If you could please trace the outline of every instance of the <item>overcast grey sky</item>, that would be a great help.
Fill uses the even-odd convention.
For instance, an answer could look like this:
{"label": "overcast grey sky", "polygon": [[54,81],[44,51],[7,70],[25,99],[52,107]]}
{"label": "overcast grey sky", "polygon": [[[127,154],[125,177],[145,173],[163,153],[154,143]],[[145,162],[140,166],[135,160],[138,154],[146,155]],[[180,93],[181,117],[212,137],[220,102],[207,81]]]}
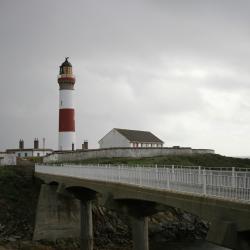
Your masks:
{"label": "overcast grey sky", "polygon": [[46,146],[57,150],[58,122],[58,89],[57,78],[59,67],[65,56],[69,56],[76,76],[75,95],[77,145],[79,148],[84,139],[88,139],[91,148],[99,147],[97,141],[114,127],[152,131],[165,142],[165,146],[176,145],[215,149],[217,153],[229,155],[250,155],[250,0],[118,0],[76,0],[72,1],[58,0],[24,0],[20,1],[8,0],[0,0],[0,71],[1,75],[0,106],[1,129],[0,134],[0,150],[16,147],[20,137],[24,139],[26,147],[32,147],[34,137],[46,138]]}

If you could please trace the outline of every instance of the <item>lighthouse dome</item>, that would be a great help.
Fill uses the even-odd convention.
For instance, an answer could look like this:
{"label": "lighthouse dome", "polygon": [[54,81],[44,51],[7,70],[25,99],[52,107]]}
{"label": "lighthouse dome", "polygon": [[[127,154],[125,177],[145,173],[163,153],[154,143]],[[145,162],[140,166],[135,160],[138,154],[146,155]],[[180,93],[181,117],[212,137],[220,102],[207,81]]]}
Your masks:
{"label": "lighthouse dome", "polygon": [[59,74],[62,75],[66,75],[64,74],[68,75],[72,75],[72,66],[70,62],[68,61],[68,57],[66,57],[64,62],[61,64]]}
{"label": "lighthouse dome", "polygon": [[71,63],[68,61],[68,57],[66,57],[64,62],[62,63],[61,67],[72,67]]}

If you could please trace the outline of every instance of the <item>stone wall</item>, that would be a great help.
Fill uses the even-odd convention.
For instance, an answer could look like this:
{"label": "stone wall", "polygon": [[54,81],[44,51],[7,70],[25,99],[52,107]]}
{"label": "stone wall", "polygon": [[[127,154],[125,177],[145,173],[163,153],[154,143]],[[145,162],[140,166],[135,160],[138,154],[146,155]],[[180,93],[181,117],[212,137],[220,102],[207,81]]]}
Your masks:
{"label": "stone wall", "polygon": [[162,148],[111,148],[103,149],[81,150],[73,152],[56,152],[48,156],[44,157],[44,163],[55,162],[75,161],[88,159],[99,158],[107,158],[124,157],[133,158],[152,157],[156,156],[177,155],[181,155],[204,154],[208,154],[206,153],[215,154],[214,150],[208,149],[193,149],[188,147],[184,148],[184,147],[173,148],[167,147]]}

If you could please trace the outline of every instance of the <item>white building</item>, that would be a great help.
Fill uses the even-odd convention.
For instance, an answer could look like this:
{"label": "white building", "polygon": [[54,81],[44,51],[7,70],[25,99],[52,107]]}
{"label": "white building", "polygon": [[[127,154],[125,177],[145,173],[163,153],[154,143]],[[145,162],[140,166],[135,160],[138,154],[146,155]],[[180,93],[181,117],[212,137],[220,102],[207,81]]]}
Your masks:
{"label": "white building", "polygon": [[53,150],[51,149],[38,149],[26,148],[24,149],[7,149],[6,151],[8,154],[11,153],[15,154],[15,156],[20,158],[31,157],[40,157],[45,156],[53,152]]}
{"label": "white building", "polygon": [[45,156],[52,153],[53,151],[52,149],[48,149],[43,147],[44,148],[39,148],[39,142],[37,138],[34,141],[34,148],[24,148],[24,141],[22,140],[19,141],[19,148],[15,149],[8,149],[7,148],[6,153],[10,154],[14,154],[15,156],[20,158],[31,157],[40,157]]}
{"label": "white building", "polygon": [[0,153],[0,166],[3,165],[16,165],[16,158],[15,154],[9,154],[1,152]]}
{"label": "white building", "polygon": [[163,147],[164,142],[157,137],[155,135],[148,131],[131,130],[114,128],[101,139],[99,141],[99,147],[102,148],[113,148],[122,147],[127,148],[129,147],[134,148]]}

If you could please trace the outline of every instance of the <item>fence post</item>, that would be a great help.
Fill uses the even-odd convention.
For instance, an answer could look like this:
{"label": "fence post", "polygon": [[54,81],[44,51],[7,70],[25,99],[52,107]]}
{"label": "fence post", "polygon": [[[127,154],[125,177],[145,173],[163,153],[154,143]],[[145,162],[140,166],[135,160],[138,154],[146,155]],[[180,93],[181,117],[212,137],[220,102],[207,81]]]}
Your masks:
{"label": "fence post", "polygon": [[198,169],[198,184],[201,184],[201,166],[199,166]]}
{"label": "fence post", "polygon": [[203,183],[203,194],[206,195],[207,193],[206,185],[207,187],[206,180],[206,171],[204,168],[203,171],[201,172],[203,172],[202,176],[203,176],[202,180],[203,179],[202,183],[203,181],[202,185]]}
{"label": "fence post", "polygon": [[172,180],[174,183],[175,179],[175,172],[174,165],[172,165],[171,173],[172,175]]}
{"label": "fence post", "polygon": [[119,164],[118,171],[118,180],[120,183],[121,171],[121,166]]}
{"label": "fence post", "polygon": [[106,175],[106,183],[108,180],[108,165],[106,163],[106,172],[105,170],[106,174],[105,177]]}
{"label": "fence post", "polygon": [[171,188],[170,187],[170,175],[169,168],[166,169],[167,173],[167,189]]}
{"label": "fence post", "polygon": [[142,171],[141,166],[140,168],[138,164],[137,167],[139,171],[139,184],[141,187],[142,183]]}
{"label": "fence post", "polygon": [[158,181],[158,172],[157,163],[155,166],[155,172],[156,184]]}
{"label": "fence post", "polygon": [[235,176],[235,167],[232,167],[232,187],[235,188],[236,187]]}

